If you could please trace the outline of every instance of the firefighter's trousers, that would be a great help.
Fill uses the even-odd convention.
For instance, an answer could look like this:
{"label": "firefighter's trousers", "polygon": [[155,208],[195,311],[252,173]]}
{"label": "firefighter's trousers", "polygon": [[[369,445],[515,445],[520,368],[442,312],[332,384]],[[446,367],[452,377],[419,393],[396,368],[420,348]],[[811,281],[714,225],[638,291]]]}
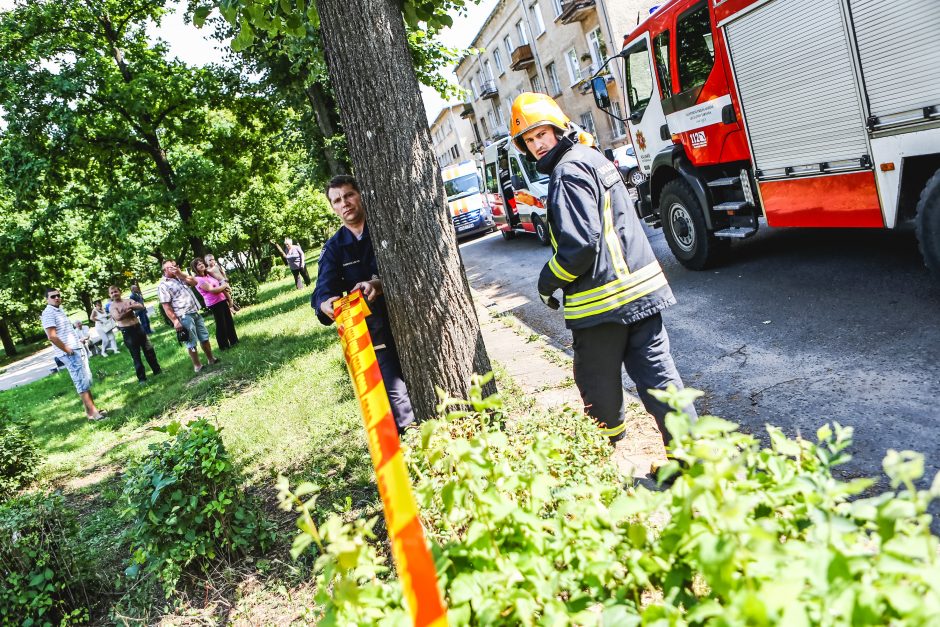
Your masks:
{"label": "firefighter's trousers", "polygon": [[[625,436],[621,364],[635,384],[640,398],[646,409],[655,419],[666,445],[671,438],[665,426],[665,417],[672,409],[649,394],[648,389],[664,389],[671,383],[682,389],[683,385],[670,352],[669,338],[663,324],[661,314],[657,314],[631,324],[607,323],[583,329],[573,329],[574,377],[587,413],[598,421],[604,433],[614,442]],[[685,411],[693,421],[698,417],[691,404]]]}

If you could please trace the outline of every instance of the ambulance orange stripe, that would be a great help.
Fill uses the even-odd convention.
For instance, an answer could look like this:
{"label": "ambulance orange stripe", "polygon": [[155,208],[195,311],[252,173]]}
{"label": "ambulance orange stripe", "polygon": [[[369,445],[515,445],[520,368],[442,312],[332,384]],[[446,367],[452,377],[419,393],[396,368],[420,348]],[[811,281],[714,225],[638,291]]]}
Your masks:
{"label": "ambulance orange stripe", "polygon": [[438,585],[434,561],[428,548],[418,514],[418,507],[412,491],[407,468],[401,450],[396,426],[365,320],[369,312],[360,292],[356,291],[334,302],[334,312],[348,369],[361,407],[367,438],[390,536],[393,556],[407,606],[416,627],[447,627],[447,613]]}

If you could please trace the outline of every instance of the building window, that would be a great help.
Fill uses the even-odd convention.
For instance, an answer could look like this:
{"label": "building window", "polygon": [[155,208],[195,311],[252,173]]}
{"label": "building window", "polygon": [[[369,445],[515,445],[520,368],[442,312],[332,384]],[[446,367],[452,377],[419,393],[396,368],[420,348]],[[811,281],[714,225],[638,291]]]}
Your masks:
{"label": "building window", "polygon": [[591,56],[593,66],[592,70],[592,74],[598,70],[603,63],[606,56],[606,46],[603,41],[600,27],[597,27],[587,35],[587,39],[588,49]]}
{"label": "building window", "polygon": [[586,112],[580,115],[580,120],[581,126],[587,131],[596,137],[597,137],[593,117],[591,112]]}
{"label": "building window", "polygon": [[516,33],[521,45],[525,45],[529,43],[527,37],[523,20],[520,19],[516,24]]}
{"label": "building window", "polygon": [[505,49],[507,53],[509,59],[511,60],[513,51],[513,45],[512,40],[510,35],[506,35],[503,40]]}
{"label": "building window", "polygon": [[577,53],[573,47],[565,53],[566,64],[567,64],[572,86],[579,82],[581,79],[581,71]]}
{"label": "building window", "polygon": [[556,18],[561,15],[563,9],[562,4],[562,0],[552,0],[552,2]]}
{"label": "building window", "polygon": [[491,65],[489,60],[485,60],[483,65],[484,69],[484,80],[493,80],[494,76]]}
{"label": "building window", "polygon": [[500,49],[498,47],[493,50],[493,60],[496,67],[501,76],[505,71],[501,55]]}
{"label": "building window", "polygon": [[469,86],[473,101],[474,100],[478,99],[479,95],[475,79],[471,78],[469,82]]}
{"label": "building window", "polygon": [[545,32],[545,28],[539,3],[537,1],[529,5],[529,9],[532,22],[531,22],[534,26],[535,37],[541,36]]}
{"label": "building window", "polygon": [[549,93],[552,96],[556,96],[560,95],[562,90],[555,63],[551,62],[546,67],[546,74],[548,83]]}
{"label": "building window", "polygon": [[625,136],[626,132],[625,126],[622,120],[623,116],[621,103],[615,101],[612,104],[611,111],[615,117],[611,119],[613,127],[614,136],[619,138]]}
{"label": "building window", "polygon": [[480,123],[483,133],[484,138],[488,138],[489,136],[489,131],[487,121],[485,117],[481,117],[480,119]]}
{"label": "building window", "polygon": [[535,75],[530,78],[530,80],[532,91],[537,92],[544,92],[544,88],[541,81],[540,77],[537,75]]}

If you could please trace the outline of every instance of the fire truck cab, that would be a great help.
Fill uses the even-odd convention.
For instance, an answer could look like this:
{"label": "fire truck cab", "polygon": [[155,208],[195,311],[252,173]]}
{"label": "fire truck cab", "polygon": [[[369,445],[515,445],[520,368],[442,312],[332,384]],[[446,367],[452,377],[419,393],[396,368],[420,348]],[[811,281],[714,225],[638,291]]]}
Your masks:
{"label": "fire truck cab", "polygon": [[[649,224],[662,227],[672,252],[686,268],[703,269],[720,258],[733,240],[755,234],[763,218],[770,227],[862,227],[891,228],[913,220],[927,266],[940,277],[940,1],[925,0],[669,0],[626,37],[622,51],[610,60],[622,59],[629,132],[646,181],[639,186],[638,214]],[[605,80],[592,81],[596,104],[610,114]]]}

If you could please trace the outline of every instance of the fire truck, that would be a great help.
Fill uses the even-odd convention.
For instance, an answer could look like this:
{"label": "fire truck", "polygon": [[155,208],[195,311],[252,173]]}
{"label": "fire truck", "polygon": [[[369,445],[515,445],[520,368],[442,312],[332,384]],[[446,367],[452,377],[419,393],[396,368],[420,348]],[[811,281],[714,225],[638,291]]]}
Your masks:
{"label": "fire truck", "polygon": [[[639,186],[638,215],[652,226],[661,227],[672,252],[685,267],[702,270],[722,257],[732,240],[754,236],[762,222],[772,227],[852,227],[893,228],[913,222],[926,265],[940,277],[940,1],[931,0],[669,0],[625,37],[623,50],[606,63],[622,58],[629,133],[646,180]],[[592,80],[596,105],[610,114],[610,99],[603,76]]]}

